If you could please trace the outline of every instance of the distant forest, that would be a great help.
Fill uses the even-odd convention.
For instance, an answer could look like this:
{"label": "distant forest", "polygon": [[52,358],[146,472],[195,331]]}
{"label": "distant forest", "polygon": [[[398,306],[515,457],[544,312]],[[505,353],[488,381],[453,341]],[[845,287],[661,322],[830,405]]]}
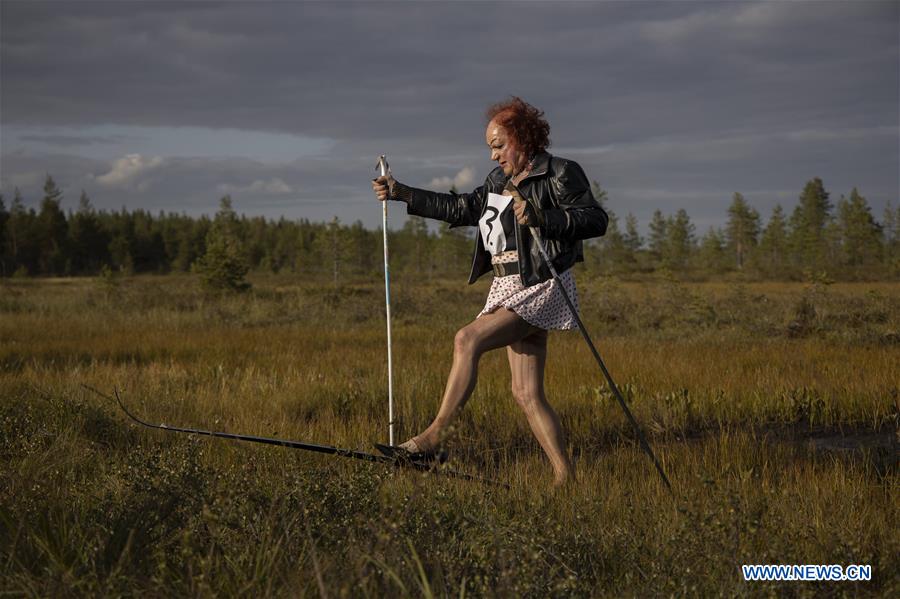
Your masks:
{"label": "distant forest", "polygon": [[[230,197],[222,197],[220,211],[213,218],[161,212],[96,210],[83,190],[75,210],[63,211],[63,193],[48,174],[38,210],[26,209],[18,188],[10,202],[0,194],[0,277],[96,275],[101,272],[163,273],[195,270],[217,238],[226,234],[229,246],[250,271],[320,274],[338,281],[346,275],[377,275],[382,269],[381,230],[367,230],[359,221],[348,225],[335,218],[329,223],[236,216]],[[838,280],[896,279],[900,273],[900,207],[887,206],[880,223],[872,214],[866,199],[855,188],[833,204],[820,178],[807,181],[790,213],[778,205],[765,221],[740,193],[734,193],[724,226],[698,233],[685,209],[667,215],[658,210],[653,214],[646,239],[640,235],[637,220],[631,213],[622,218],[610,209],[607,194],[595,181],[594,192],[611,216],[606,236],[584,242],[586,267],[590,273],[625,275],[660,272],[689,277],[705,277],[740,272],[751,278],[796,279],[823,276]],[[412,216],[400,230],[390,231],[391,271],[429,276],[465,275],[470,265],[474,228],[429,230],[424,219]]]}

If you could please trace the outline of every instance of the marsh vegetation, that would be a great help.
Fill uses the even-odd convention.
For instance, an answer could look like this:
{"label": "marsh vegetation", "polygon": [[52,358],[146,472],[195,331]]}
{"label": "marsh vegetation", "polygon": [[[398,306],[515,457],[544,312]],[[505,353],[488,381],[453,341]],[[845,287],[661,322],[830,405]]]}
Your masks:
{"label": "marsh vegetation", "polygon": [[[0,585],[5,593],[30,595],[521,596],[897,595],[900,590],[897,448],[900,419],[900,286],[895,283],[686,283],[664,277],[635,281],[591,277],[576,269],[584,321],[677,490],[674,500],[666,493],[577,332],[551,333],[547,372],[548,397],[561,414],[576,461],[578,483],[553,493],[550,469],[510,394],[508,365],[502,351],[483,357],[477,387],[450,440],[453,467],[508,482],[508,490],[308,453],[137,429],[115,406],[82,388],[83,382],[108,392],[117,387],[131,407],[150,421],[287,438],[365,450],[386,439],[387,384],[382,285],[370,279],[316,282],[289,275],[251,275],[252,289],[240,294],[209,294],[190,275],[6,280],[0,282]],[[480,310],[489,281],[466,287],[457,279],[410,280],[393,283],[395,388],[400,437],[418,432],[435,412],[451,364],[453,333]],[[862,583],[744,583],[739,568],[744,563],[872,564],[873,581]]]}

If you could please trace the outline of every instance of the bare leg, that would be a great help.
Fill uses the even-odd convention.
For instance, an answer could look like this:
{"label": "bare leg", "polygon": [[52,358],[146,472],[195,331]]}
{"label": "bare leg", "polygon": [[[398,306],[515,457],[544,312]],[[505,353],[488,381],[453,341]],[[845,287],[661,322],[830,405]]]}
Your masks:
{"label": "bare leg", "polygon": [[541,330],[527,322],[512,311],[502,307],[494,312],[481,316],[458,331],[454,343],[454,358],[438,414],[426,430],[413,439],[421,451],[429,449],[440,443],[443,432],[466,402],[475,388],[478,362],[482,353],[517,342],[535,331]]}
{"label": "bare leg", "polygon": [[539,328],[535,333],[519,341],[511,343],[507,349],[512,379],[512,391],[515,399],[525,414],[532,431],[551,462],[555,473],[555,485],[561,485],[570,480],[574,480],[574,469],[566,450],[566,440],[558,416],[548,402],[544,390],[544,369],[546,361],[548,331]]}

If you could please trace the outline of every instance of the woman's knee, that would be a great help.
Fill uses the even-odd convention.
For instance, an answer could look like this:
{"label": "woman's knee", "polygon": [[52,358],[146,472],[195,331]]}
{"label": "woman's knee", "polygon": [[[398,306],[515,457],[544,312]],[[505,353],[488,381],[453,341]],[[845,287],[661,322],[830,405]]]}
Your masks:
{"label": "woman's knee", "polygon": [[514,383],[512,387],[512,394],[518,406],[525,411],[529,411],[540,405],[545,401],[542,390],[529,385],[518,385]]}
{"label": "woman's knee", "polygon": [[473,355],[477,353],[479,337],[476,331],[471,326],[465,326],[456,333],[454,340],[454,350],[456,354],[460,354]]}

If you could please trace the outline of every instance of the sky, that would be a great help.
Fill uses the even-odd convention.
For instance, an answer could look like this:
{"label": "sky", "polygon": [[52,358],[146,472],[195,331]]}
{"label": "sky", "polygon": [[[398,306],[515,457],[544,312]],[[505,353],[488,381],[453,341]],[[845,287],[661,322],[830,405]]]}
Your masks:
{"label": "sky", "polygon": [[[830,1],[701,2],[296,2],[32,1],[0,0],[0,189],[7,204],[18,186],[27,205],[38,207],[48,172],[64,190],[63,208],[75,210],[83,189],[97,208],[214,214],[223,195],[230,194],[237,212],[270,218],[357,221],[372,229],[381,226],[381,208],[370,187],[379,154],[386,154],[396,180],[427,189],[472,191],[494,167],[484,136],[486,107],[515,95],[543,110],[551,126],[551,153],[574,160],[608,193],[608,206],[618,215],[635,214],[644,232],[654,209],[669,215],[684,207],[700,233],[724,224],[734,192],[740,192],[766,221],[777,203],[791,212],[806,181],[820,176],[834,203],[856,186],[880,221],[886,204],[900,201],[900,2]],[[403,204],[390,203],[390,228],[401,227],[406,218]]]}

